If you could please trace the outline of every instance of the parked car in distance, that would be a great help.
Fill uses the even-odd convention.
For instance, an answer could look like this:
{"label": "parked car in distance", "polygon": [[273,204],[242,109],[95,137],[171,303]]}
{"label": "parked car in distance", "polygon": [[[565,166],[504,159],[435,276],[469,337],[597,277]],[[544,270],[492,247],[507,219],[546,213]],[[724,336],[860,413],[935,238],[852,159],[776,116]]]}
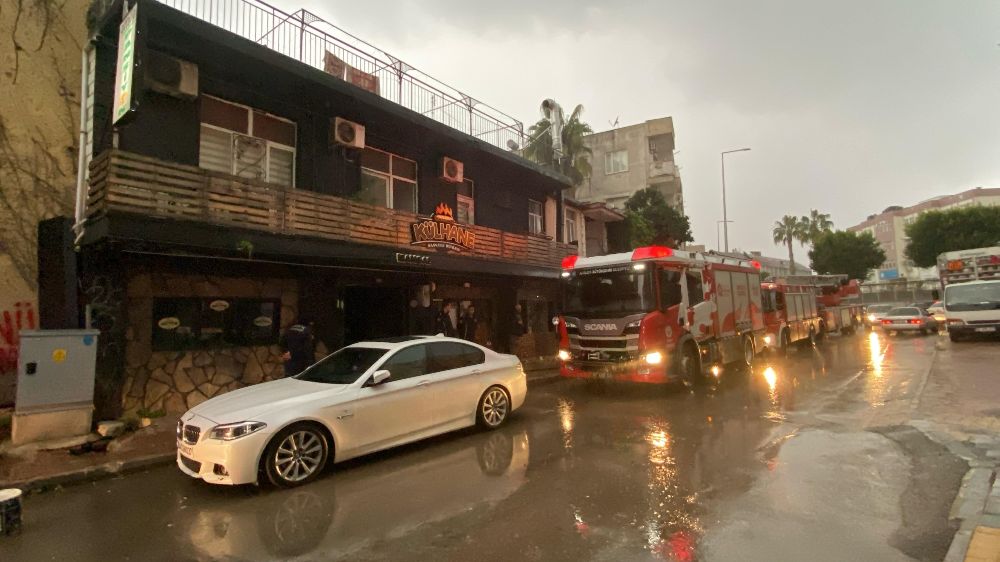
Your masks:
{"label": "parked car in distance", "polygon": [[940,325],[944,325],[946,321],[946,316],[943,303],[940,301],[936,301],[926,309],[929,314],[934,317],[934,318]]}
{"label": "parked car in distance", "polygon": [[867,306],[865,314],[865,321],[868,326],[873,329],[878,326],[880,326],[882,317],[896,306],[891,304],[875,304]]}
{"label": "parked car in distance", "polygon": [[891,335],[904,331],[915,332],[925,335],[938,330],[938,322],[924,310],[918,307],[899,307],[891,310],[880,320],[882,329]]}
{"label": "parked car in distance", "polygon": [[930,300],[926,301],[919,301],[911,303],[907,306],[920,308],[922,310],[926,311],[932,306],[939,303],[939,301]]}
{"label": "parked car in distance", "polygon": [[501,354],[463,340],[438,336],[414,336],[356,343],[336,351],[296,376],[236,390],[206,401],[185,413],[177,423],[177,465],[183,473],[210,483],[234,485],[256,483],[262,478],[277,486],[297,486],[316,479],[328,463],[337,462],[477,424],[489,429],[499,428],[526,399],[526,376],[516,356]]}

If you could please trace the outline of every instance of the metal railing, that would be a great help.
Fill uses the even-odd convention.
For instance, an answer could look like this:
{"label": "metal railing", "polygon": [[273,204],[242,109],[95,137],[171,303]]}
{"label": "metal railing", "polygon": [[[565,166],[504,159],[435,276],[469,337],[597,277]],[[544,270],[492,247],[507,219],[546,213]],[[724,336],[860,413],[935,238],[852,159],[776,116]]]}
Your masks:
{"label": "metal railing", "polygon": [[375,77],[378,81],[374,88],[380,96],[451,127],[506,150],[524,146],[525,136],[523,123],[495,108],[447,85],[304,9],[289,14],[258,0],[157,0],[163,4],[269,48],[293,59],[324,71],[328,52],[350,66]]}

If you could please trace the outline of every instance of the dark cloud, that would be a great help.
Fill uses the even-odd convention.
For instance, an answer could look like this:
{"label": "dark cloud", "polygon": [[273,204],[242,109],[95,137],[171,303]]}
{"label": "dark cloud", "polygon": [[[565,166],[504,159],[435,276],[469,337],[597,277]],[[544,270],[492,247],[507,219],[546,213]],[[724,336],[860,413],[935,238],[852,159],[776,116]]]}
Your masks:
{"label": "dark cloud", "polygon": [[929,0],[757,1],[530,2],[525,0],[479,3],[444,0],[394,2],[371,0],[362,3],[278,2],[291,11],[302,5],[457,87],[530,123],[536,118],[538,100],[554,96],[566,105],[585,103],[588,118],[599,131],[617,117],[623,125],[665,115],[674,115],[687,204],[698,240],[714,246],[716,220],[721,218],[719,151],[749,145],[753,151],[727,159],[727,182],[730,188],[731,245],[784,254],[770,243],[770,224],[785,213],[804,214],[812,207],[831,213],[838,226],[848,226],[891,204],[911,204],[928,197],[974,187],[1000,185],[1000,105],[996,100],[1000,85],[1000,4],[989,0],[942,2]]}

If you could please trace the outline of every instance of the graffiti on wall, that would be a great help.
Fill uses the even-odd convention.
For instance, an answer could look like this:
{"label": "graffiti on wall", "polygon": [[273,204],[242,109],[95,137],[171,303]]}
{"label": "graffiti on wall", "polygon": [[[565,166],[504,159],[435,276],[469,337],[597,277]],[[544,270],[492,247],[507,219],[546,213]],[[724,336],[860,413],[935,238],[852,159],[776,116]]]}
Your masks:
{"label": "graffiti on wall", "polygon": [[35,310],[30,302],[16,302],[11,309],[0,311],[0,374],[16,373],[19,348],[19,334],[21,330],[31,330],[36,328]]}

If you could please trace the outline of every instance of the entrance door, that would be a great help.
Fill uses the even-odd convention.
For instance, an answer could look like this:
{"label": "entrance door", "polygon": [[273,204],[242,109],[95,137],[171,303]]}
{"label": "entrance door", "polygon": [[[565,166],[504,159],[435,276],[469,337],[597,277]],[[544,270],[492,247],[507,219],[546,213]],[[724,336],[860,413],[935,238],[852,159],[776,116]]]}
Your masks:
{"label": "entrance door", "polygon": [[371,339],[406,335],[407,298],[405,289],[394,287],[346,287],[344,291],[345,345]]}

